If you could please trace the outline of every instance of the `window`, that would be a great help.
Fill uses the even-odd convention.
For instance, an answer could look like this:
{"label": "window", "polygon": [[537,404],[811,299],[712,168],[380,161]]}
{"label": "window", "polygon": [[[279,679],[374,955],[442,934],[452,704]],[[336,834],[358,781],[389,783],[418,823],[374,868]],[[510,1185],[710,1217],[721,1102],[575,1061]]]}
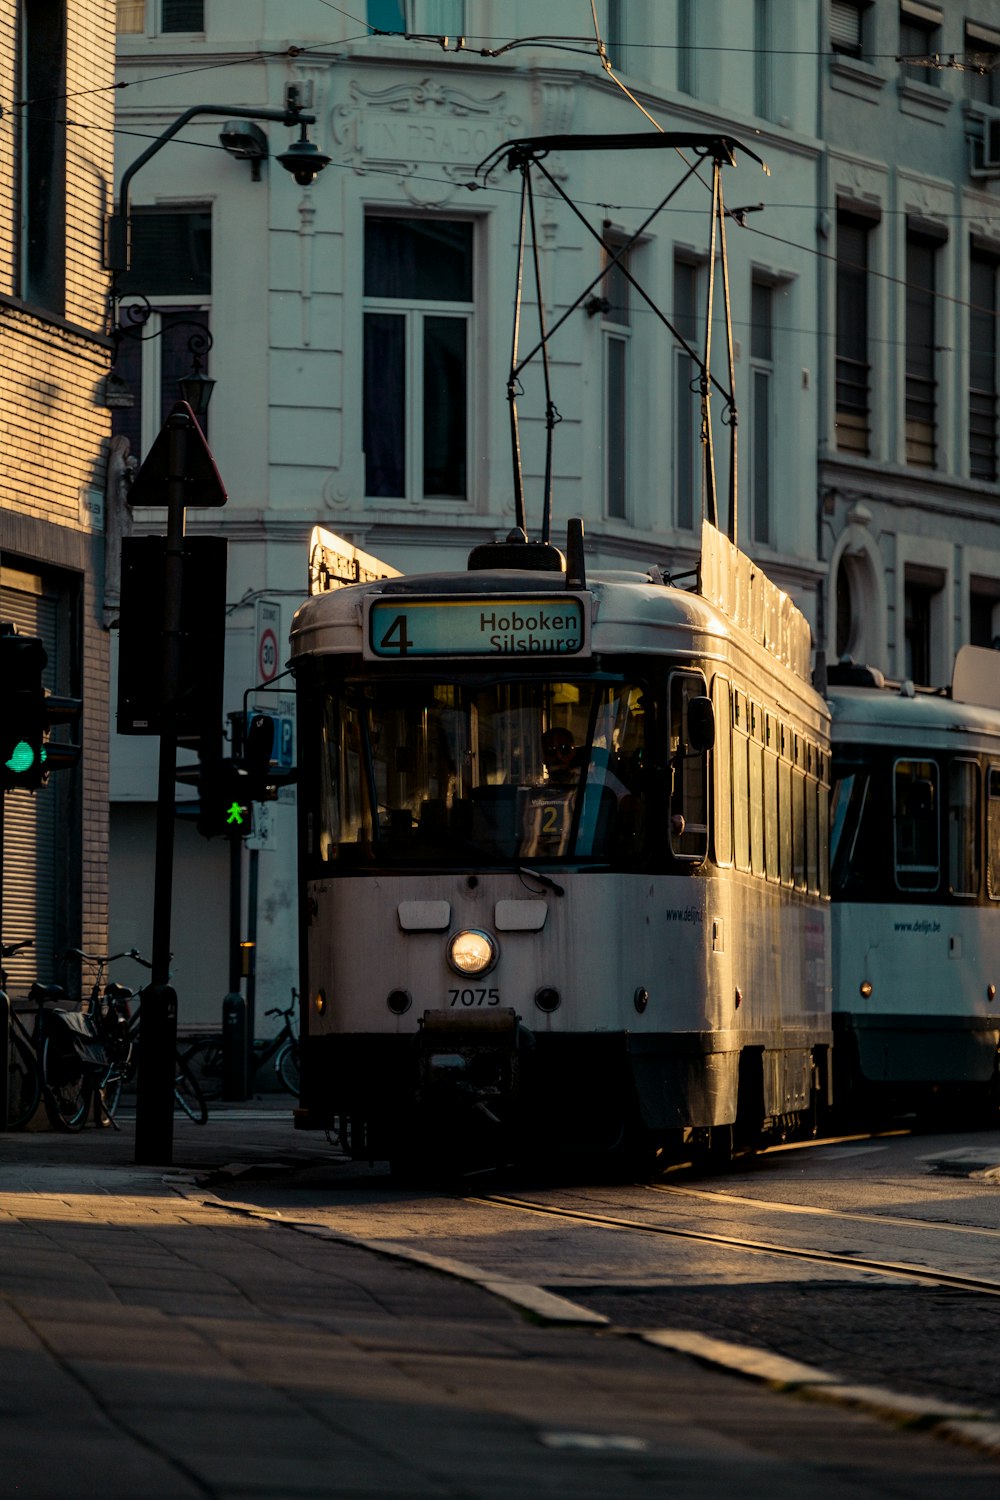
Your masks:
{"label": "window", "polygon": [[750,792],[749,769],[749,704],[745,694],[734,688],[732,701],[733,831],[734,861],[738,870],[750,871]]}
{"label": "window", "polygon": [[367,0],[367,24],[381,31],[396,32],[420,32],[436,36],[447,35],[458,36],[464,32],[464,0]]}
{"label": "window", "polygon": [[64,0],[34,0],[21,6],[22,47],[21,90],[27,105],[20,111],[20,232],[19,295],[27,301],[60,315],[65,311],[66,168],[66,118],[63,100],[66,92],[66,17]]}
{"label": "window", "polygon": [[864,56],[864,24],[867,5],[859,0],[830,0],[830,44],[834,53],[858,59]]}
{"label": "window", "polygon": [[894,765],[893,789],[894,846],[896,883],[900,890],[936,890],[939,881],[938,822],[938,768],[934,762],[899,760]]}
{"label": "window", "polygon": [[677,87],[679,91],[694,95],[696,90],[695,5],[695,0],[677,0]]}
{"label": "window", "polygon": [[116,0],[116,31],[120,34],[142,33],[145,28],[145,12],[146,0]]}
{"label": "window", "polygon": [[949,816],[948,820],[949,860],[949,887],[952,894],[964,896],[977,896],[980,888],[980,772],[977,762],[966,760],[954,760],[949,769]]}
{"label": "window", "polygon": [[991,764],[988,773],[987,818],[987,892],[990,899],[994,901],[1000,900],[1000,767]]}
{"label": "window", "polygon": [[970,261],[969,358],[969,476],[991,482],[997,480],[997,262],[993,257],[973,250]]}
{"label": "window", "polygon": [[[940,51],[942,13],[937,7],[914,0],[901,0],[899,21],[899,54],[901,58],[926,59]],[[926,61],[901,62],[905,78],[934,86],[941,82],[938,68]]]}
{"label": "window", "polygon": [[916,684],[930,685],[932,681],[932,643],[936,616],[940,607],[944,578],[938,570],[906,565],[904,577],[905,676]]}
{"label": "window", "polygon": [[753,17],[754,71],[753,77],[754,93],[754,112],[764,119],[773,119],[773,102],[772,25],[771,0],[754,0]]}
{"label": "window", "polygon": [[750,529],[753,539],[759,543],[767,543],[771,540],[772,438],[773,331],[772,326],[773,288],[769,285],[754,280],[751,291],[750,357],[751,361],[751,464]]}
{"label": "window", "polygon": [[121,34],[143,33],[146,29],[146,16],[147,2],[154,6],[154,14],[150,21],[150,29],[162,33],[198,33],[204,31],[204,10],[205,0],[116,0],[116,31]]}
{"label": "window", "polygon": [[165,33],[192,32],[201,32],[204,28],[204,0],[161,0],[160,30]]}
{"label": "window", "polygon": [[751,868],[754,875],[765,876],[764,842],[764,762],[763,739],[763,714],[759,705],[750,702],[749,766],[750,834]]}
{"label": "window", "polygon": [[[328,658],[323,721],[303,752],[317,780],[317,812],[307,856],[321,866],[427,865],[440,869],[466,869],[470,858],[504,866],[520,858],[560,858],[628,864],[641,854],[644,842],[646,781],[644,700],[648,702],[648,687],[620,680],[600,682],[477,676],[470,680],[381,679],[338,681],[335,658]],[[696,777],[689,788],[692,807],[696,805]]]}
{"label": "window", "polygon": [[966,22],[964,57],[966,68],[964,75],[967,97],[971,103],[993,108],[1000,107],[1000,32],[971,22]]}
{"label": "window", "polygon": [[474,301],[472,222],[434,218],[408,219],[369,216],[365,224],[363,434],[367,496],[374,497],[467,499],[468,486],[470,355]]}
{"label": "window", "polygon": [[936,454],[935,278],[938,242],[909,230],[906,242],[905,386],[905,460],[909,465],[933,467]]}
{"label": "window", "polygon": [[609,517],[625,519],[628,513],[628,377],[630,330],[630,284],[622,268],[628,268],[630,254],[626,251],[612,264],[612,257],[620,246],[611,241],[604,260],[609,267],[603,279],[603,295],[609,306],[603,316],[604,380],[605,496],[606,511]]}
{"label": "window", "polygon": [[708,846],[708,808],[707,751],[697,743],[697,735],[692,733],[692,699],[704,705],[706,693],[705,681],[699,674],[689,673],[671,673],[669,688],[670,784],[670,849],[676,858],[699,861],[706,857]]}
{"label": "window", "polygon": [[778,794],[778,765],[776,723],[773,715],[767,712],[764,716],[765,727],[763,772],[764,778],[764,821],[766,878],[772,882],[778,882],[780,878],[779,852],[780,844],[780,812]]}
{"label": "window", "polygon": [[[128,436],[132,452],[140,457],[147,452],[180,394],[176,382],[192,370],[197,349],[203,372],[208,373],[208,356],[201,346],[210,322],[209,305],[211,289],[211,214],[208,209],[168,210],[137,208],[132,213],[132,266],[120,277],[122,330],[114,371],[133,393],[134,406],[114,409],[112,423],[114,434]],[[149,300],[153,310],[146,323],[136,324],[127,314],[140,294]],[[207,418],[199,419],[207,435]]]}
{"label": "window", "polygon": [[713,679],[712,692],[716,726],[716,737],[712,752],[712,761],[714,777],[713,794],[713,851],[716,865],[731,866],[733,858],[733,804],[731,738],[732,722],[730,683],[717,674]]}
{"label": "window", "polygon": [[[701,489],[700,404],[699,369],[694,356],[679,346],[674,353],[674,470],[675,524],[682,529],[692,530],[701,507],[696,504]],[[698,328],[697,309],[698,271],[696,265],[677,259],[674,264],[673,325],[693,350],[697,347]]]}
{"label": "window", "polygon": [[1000,604],[1000,580],[974,576],[970,580],[969,615],[970,619],[969,640],[970,644],[991,649],[1000,636],[1000,616],[997,611]]}
{"label": "window", "polygon": [[873,221],[842,211],[837,215],[836,276],[836,443],[839,450],[865,455],[870,451],[869,252]]}

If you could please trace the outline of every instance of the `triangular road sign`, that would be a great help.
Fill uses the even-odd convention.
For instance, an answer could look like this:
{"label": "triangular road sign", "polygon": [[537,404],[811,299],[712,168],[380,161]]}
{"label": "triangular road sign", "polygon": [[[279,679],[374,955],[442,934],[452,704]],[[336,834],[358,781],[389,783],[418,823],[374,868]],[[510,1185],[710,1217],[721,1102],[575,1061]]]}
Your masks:
{"label": "triangular road sign", "polygon": [[[214,508],[227,504],[227,493],[211,452],[191,407],[186,401],[177,401],[169,414],[182,413],[190,416],[191,424],[187,432],[184,480],[186,484],[184,507]],[[167,505],[167,485],[170,477],[169,458],[169,417],[135,476],[128,494],[128,503],[131,507],[142,506],[155,507]]]}

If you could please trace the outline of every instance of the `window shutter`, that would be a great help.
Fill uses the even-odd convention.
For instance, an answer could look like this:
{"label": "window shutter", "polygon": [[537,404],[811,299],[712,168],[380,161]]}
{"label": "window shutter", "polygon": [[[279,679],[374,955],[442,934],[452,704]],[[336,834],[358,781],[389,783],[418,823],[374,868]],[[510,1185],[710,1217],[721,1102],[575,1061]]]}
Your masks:
{"label": "window shutter", "polygon": [[849,0],[831,0],[830,15],[830,39],[833,46],[841,50],[860,54],[862,35],[860,7]]}

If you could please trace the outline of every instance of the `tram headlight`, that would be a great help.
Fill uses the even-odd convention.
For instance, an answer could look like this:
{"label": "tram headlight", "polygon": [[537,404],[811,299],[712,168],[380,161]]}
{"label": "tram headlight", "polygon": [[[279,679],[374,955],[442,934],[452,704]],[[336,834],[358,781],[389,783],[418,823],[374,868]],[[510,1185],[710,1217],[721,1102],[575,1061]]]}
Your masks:
{"label": "tram headlight", "polygon": [[480,975],[489,972],[497,961],[498,949],[495,940],[485,931],[474,929],[467,929],[458,933],[449,940],[446,951],[448,963],[456,973],[463,975]]}

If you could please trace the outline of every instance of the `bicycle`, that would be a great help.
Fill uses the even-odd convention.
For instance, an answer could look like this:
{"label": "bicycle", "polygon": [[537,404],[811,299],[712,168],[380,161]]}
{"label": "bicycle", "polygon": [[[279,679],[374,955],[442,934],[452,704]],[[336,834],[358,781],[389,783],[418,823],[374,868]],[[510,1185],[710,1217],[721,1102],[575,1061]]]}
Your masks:
{"label": "bicycle", "polygon": [[[141,1003],[144,987],[134,990],[115,983],[104,984],[104,973],[109,964],[126,957],[148,970],[152,964],[133,948],[122,953],[113,955],[90,955],[79,949],[68,950],[66,957],[98,965],[90,996],[90,1017],[106,1051],[106,1067],[94,1090],[94,1121],[96,1125],[119,1127],[115,1118],[123,1090],[134,1082],[138,1070],[140,1013],[134,1002]],[[195,1123],[204,1124],[208,1118],[207,1104],[195,1077],[178,1050],[175,1054],[174,1101]]]}
{"label": "bicycle", "polygon": [[[273,1037],[254,1040],[251,1076],[256,1077],[261,1068],[273,1059],[275,1072],[284,1089],[297,1097],[299,1093],[299,1041],[292,1020],[297,1016],[298,993],[292,987],[290,1004],[285,1010],[277,1007],[266,1010],[266,1017],[281,1016],[284,1020],[281,1028]],[[217,1034],[198,1038],[182,1052],[182,1059],[196,1069],[205,1097],[210,1100],[219,1098],[222,1089],[224,1054],[222,1037]]]}
{"label": "bicycle", "polygon": [[[41,1099],[51,1124],[59,1129],[74,1131],[82,1128],[89,1109],[96,1074],[107,1067],[107,1053],[87,1016],[71,1002],[65,990],[60,986],[34,982],[27,997],[36,1007],[34,1026],[30,1032],[18,1012],[11,1008],[8,1059],[8,1107],[7,1128],[22,1129],[33,1116]],[[31,939],[0,946],[0,958],[8,958],[33,944]],[[0,986],[5,988],[8,976],[0,969]]]}
{"label": "bicycle", "polygon": [[[7,1129],[22,1129],[34,1114],[40,1101],[41,1088],[39,1067],[33,1038],[6,995],[8,975],[0,966],[0,992],[10,1005],[10,1027],[8,1060]],[[0,945],[0,961],[13,957],[20,951],[33,945],[33,940],[28,939]]]}

